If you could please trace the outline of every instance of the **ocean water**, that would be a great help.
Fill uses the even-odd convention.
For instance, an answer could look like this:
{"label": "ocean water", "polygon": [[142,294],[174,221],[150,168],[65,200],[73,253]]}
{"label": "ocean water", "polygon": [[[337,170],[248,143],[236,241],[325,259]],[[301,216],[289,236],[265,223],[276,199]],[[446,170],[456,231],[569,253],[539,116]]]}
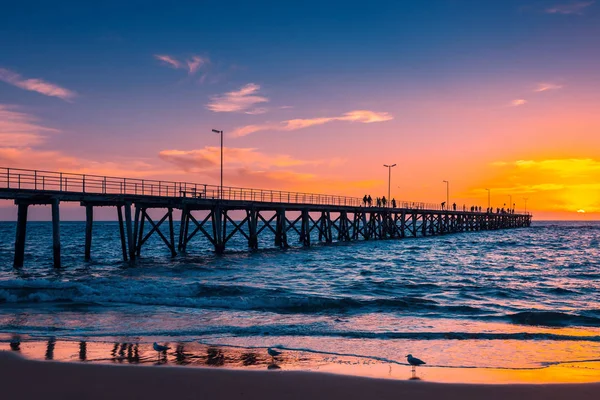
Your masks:
{"label": "ocean water", "polygon": [[[157,341],[249,348],[262,348],[271,346],[334,357],[351,357],[404,364],[408,352],[426,360],[429,365],[442,367],[511,368],[539,368],[554,364],[591,361],[600,359],[600,222],[534,222],[531,228],[460,234],[425,238],[319,245],[306,249],[245,251],[243,238],[236,238],[227,254],[220,256],[213,254],[207,241],[199,238],[189,245],[188,253],[172,258],[161,240],[154,236],[142,250],[142,258],[134,264],[122,263],[118,225],[113,222],[95,222],[91,262],[83,262],[84,222],[61,223],[63,269],[52,269],[51,223],[29,222],[25,266],[19,270],[12,269],[15,224],[3,221],[0,225],[0,341],[63,339],[72,341],[150,343]],[[269,237],[262,237],[261,248],[272,247]]]}

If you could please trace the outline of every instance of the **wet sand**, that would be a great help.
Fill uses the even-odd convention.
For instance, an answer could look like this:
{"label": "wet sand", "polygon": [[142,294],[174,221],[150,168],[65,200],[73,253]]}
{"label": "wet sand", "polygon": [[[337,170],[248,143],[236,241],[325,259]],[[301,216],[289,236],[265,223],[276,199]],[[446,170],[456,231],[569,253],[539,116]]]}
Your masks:
{"label": "wet sand", "polygon": [[151,340],[132,340],[108,342],[104,341],[81,341],[54,339],[42,340],[36,339],[18,340],[14,337],[9,341],[0,340],[0,351],[11,352],[30,360],[67,362],[79,364],[96,364],[169,367],[174,366],[194,369],[207,367],[232,370],[272,371],[277,370],[328,373],[353,376],[404,381],[418,379],[424,382],[477,384],[496,384],[591,383],[600,382],[600,360],[564,363],[535,368],[472,368],[428,365],[418,368],[415,375],[404,360],[398,361],[348,355],[342,355],[280,348],[281,354],[275,358],[268,356],[266,348],[210,345],[193,342],[159,342],[170,346],[169,350],[160,354],[153,350]]}
{"label": "wet sand", "polygon": [[600,383],[564,384],[513,384],[509,385],[479,384],[450,384],[419,381],[404,381],[299,371],[258,371],[209,368],[195,368],[164,366],[137,366],[26,360],[17,354],[3,351],[0,355],[1,397],[9,399],[127,399],[137,398],[150,399],[175,398],[179,400],[200,398],[261,400],[270,399],[396,399],[401,398],[424,399],[512,399],[597,399],[600,392]]}

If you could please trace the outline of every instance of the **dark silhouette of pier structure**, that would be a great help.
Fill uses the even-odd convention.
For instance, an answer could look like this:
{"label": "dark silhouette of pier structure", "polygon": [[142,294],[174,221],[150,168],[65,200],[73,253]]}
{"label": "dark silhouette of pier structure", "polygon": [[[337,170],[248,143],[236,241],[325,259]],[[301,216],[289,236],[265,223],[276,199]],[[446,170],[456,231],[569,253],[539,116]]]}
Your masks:
{"label": "dark silhouette of pier structure", "polygon": [[[260,235],[267,231],[273,232],[275,247],[289,248],[288,233],[296,232],[301,246],[311,246],[312,232],[318,232],[318,241],[324,243],[407,238],[465,232],[527,227],[531,224],[531,214],[454,211],[438,204],[398,201],[395,207],[366,207],[360,198],[341,196],[229,187],[179,182],[124,178],[8,168],[0,168],[0,199],[14,200],[18,208],[14,260],[14,268],[22,267],[24,262],[28,207],[32,205],[51,205],[52,213],[54,267],[61,267],[60,216],[60,203],[77,202],[86,209],[85,245],[84,256],[87,261],[91,258],[94,214],[94,207],[115,207],[118,217],[123,261],[132,261],[139,257],[143,246],[151,236],[158,235],[173,256],[186,251],[193,238],[199,235],[206,237],[218,254],[223,253],[234,235],[241,235],[246,239],[250,250],[258,249]],[[159,220],[152,219],[147,210],[161,209],[165,212]],[[181,210],[181,217],[178,232],[174,230],[174,210]],[[232,219],[231,214],[236,211],[246,216],[240,221]]]}

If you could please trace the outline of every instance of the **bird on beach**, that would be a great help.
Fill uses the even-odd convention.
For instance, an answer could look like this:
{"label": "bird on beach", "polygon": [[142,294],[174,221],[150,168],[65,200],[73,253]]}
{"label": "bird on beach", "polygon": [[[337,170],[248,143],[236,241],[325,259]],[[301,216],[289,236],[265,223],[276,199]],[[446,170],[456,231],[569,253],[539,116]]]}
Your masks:
{"label": "bird on beach", "polygon": [[267,350],[268,354],[272,357],[273,360],[276,356],[278,356],[282,354],[281,352],[274,349],[270,347]]}
{"label": "bird on beach", "polygon": [[170,347],[157,344],[155,341],[153,344],[153,349],[158,352],[165,352],[170,349]]}
{"label": "bird on beach", "polygon": [[408,362],[412,367],[412,371],[414,372],[417,366],[423,365],[426,364],[425,362],[417,358],[412,356],[412,354],[408,354],[406,357]]}

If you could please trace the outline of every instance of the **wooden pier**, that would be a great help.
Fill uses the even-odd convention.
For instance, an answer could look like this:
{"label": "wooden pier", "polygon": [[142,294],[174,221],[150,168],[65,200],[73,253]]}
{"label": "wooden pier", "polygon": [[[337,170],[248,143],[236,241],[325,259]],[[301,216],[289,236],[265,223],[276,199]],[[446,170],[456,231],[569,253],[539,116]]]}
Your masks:
{"label": "wooden pier", "polygon": [[[325,243],[408,238],[449,234],[453,233],[528,227],[531,223],[531,215],[505,212],[480,212],[447,210],[436,204],[400,201],[395,208],[366,206],[361,198],[303,193],[214,186],[180,182],[134,179],[7,168],[0,168],[0,199],[14,200],[18,208],[14,260],[14,268],[21,268],[24,262],[28,207],[32,205],[51,205],[52,214],[54,267],[61,267],[60,230],[60,203],[75,202],[86,208],[86,220],[84,258],[89,261],[92,256],[94,207],[114,207],[118,216],[123,261],[132,261],[141,255],[143,246],[151,236],[158,235],[173,256],[186,251],[196,236],[205,236],[218,254],[224,253],[228,243],[235,235],[242,235],[247,241],[249,250],[258,250],[260,234],[271,232],[274,237],[274,246],[285,249],[293,245],[288,237],[294,234],[298,246],[310,247],[314,240]],[[162,210],[163,217],[153,221],[148,210]],[[179,229],[175,231],[174,210],[181,210]],[[246,216],[241,221],[232,219],[231,214],[236,212]]]}

